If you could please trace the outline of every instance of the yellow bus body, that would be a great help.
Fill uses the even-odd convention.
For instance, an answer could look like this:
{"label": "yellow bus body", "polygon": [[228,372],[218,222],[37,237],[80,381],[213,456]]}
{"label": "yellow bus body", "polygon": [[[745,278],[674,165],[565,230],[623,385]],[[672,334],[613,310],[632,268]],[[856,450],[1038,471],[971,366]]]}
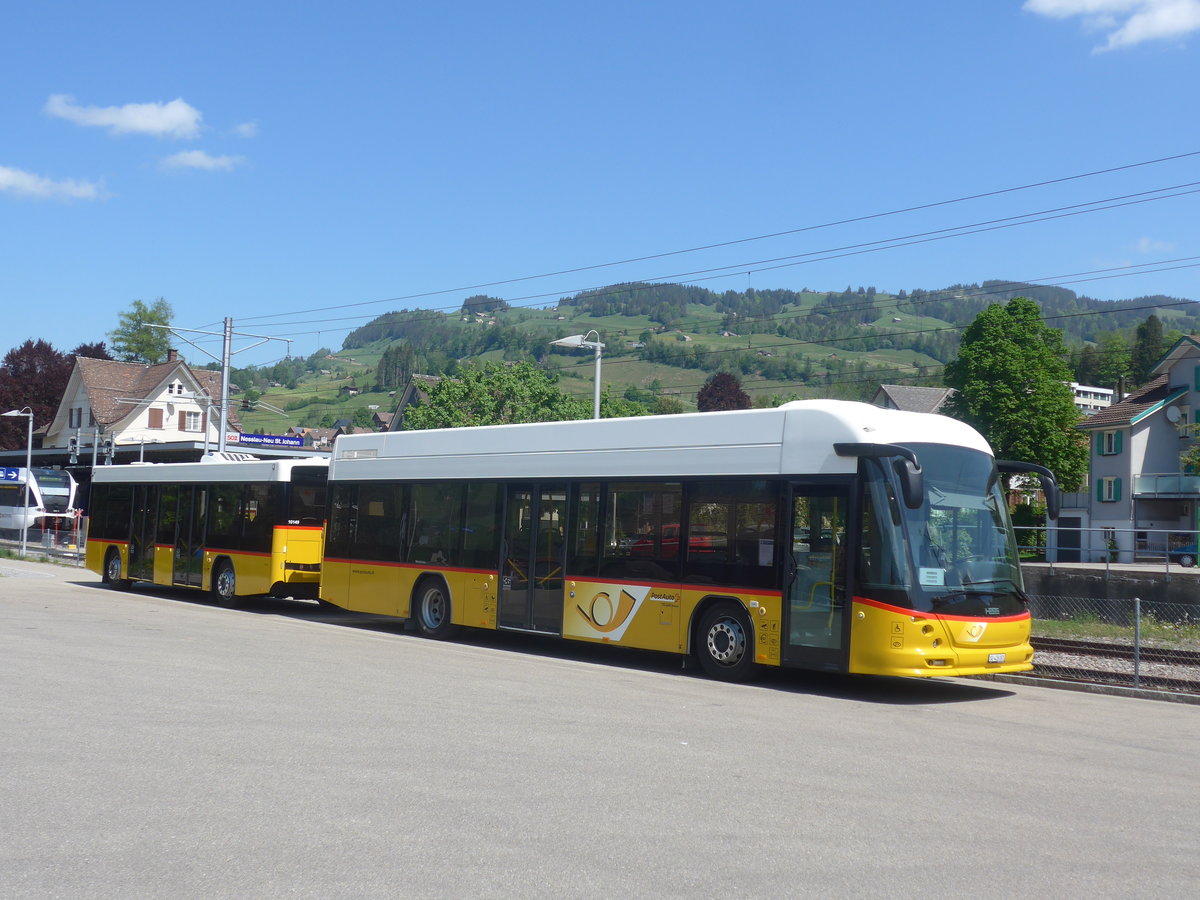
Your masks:
{"label": "yellow bus body", "polygon": [[[212,548],[205,548],[200,586],[187,585],[175,581],[175,550],[171,544],[156,544],[154,548],[153,577],[149,583],[164,586],[182,586],[210,590],[213,569],[219,559],[228,559],[234,566],[236,594],[240,596],[275,594],[286,596],[292,593],[315,596],[320,577],[322,542],[322,528],[310,526],[274,526],[271,552],[259,552]],[[109,548],[115,548],[121,556],[121,572],[129,573],[128,541],[91,539],[86,544],[85,566],[103,577]],[[132,581],[146,581],[131,577]]]}

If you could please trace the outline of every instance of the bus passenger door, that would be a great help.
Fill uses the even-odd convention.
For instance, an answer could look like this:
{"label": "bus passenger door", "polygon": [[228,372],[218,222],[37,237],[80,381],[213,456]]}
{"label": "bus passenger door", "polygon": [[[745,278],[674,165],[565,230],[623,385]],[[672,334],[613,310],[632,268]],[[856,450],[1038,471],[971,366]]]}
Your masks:
{"label": "bus passenger door", "polygon": [[174,584],[201,588],[203,572],[203,555],[205,535],[207,492],[205,487],[199,486],[180,485],[178,493],[177,526],[174,557]]}
{"label": "bus passenger door", "polygon": [[783,658],[784,663],[811,668],[844,670],[846,657],[844,645],[850,606],[847,602],[846,552],[849,488],[827,484],[811,485],[797,483],[792,485],[790,554],[787,560],[787,581],[785,585],[785,635]]}
{"label": "bus passenger door", "polygon": [[154,575],[154,551],[157,534],[157,521],[159,485],[135,485],[134,490],[132,508],[132,526],[129,546],[128,565],[128,572],[131,578],[152,582]]}
{"label": "bus passenger door", "polygon": [[565,484],[526,484],[507,485],[498,602],[498,628],[560,634],[562,623],[565,537],[567,492]]}

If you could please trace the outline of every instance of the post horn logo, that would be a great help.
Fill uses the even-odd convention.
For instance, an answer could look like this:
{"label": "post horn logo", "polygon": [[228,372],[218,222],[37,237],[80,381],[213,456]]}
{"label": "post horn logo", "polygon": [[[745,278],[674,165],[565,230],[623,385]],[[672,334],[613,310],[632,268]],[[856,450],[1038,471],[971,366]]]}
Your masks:
{"label": "post horn logo", "polygon": [[614,605],[609,593],[603,591],[596,594],[586,609],[581,605],[577,605],[577,610],[594,629],[602,633],[609,633],[622,626],[630,616],[636,604],[636,599],[625,590],[621,590],[618,603]]}

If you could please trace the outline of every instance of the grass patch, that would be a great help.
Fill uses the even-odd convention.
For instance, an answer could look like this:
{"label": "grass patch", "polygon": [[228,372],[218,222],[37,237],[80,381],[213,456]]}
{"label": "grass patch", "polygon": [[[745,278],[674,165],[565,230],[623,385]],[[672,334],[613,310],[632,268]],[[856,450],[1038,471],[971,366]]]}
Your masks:
{"label": "grass patch", "polygon": [[[1097,614],[1084,612],[1062,619],[1033,619],[1032,632],[1035,637],[1118,641],[1132,642],[1134,635],[1134,626],[1105,621]],[[1143,615],[1140,629],[1142,641],[1159,645],[1170,644],[1200,648],[1200,621],[1190,613],[1184,613],[1178,621],[1169,621],[1150,615]]]}

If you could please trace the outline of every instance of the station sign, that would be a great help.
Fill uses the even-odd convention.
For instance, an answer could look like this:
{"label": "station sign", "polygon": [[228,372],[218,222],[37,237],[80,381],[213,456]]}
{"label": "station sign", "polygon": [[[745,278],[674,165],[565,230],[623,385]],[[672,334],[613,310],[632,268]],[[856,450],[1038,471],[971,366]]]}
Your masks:
{"label": "station sign", "polygon": [[25,481],[25,467],[5,467],[0,470],[4,484],[9,482],[22,483]]}
{"label": "station sign", "polygon": [[299,436],[270,435],[241,433],[228,433],[226,437],[227,444],[236,443],[242,446],[269,447],[296,448],[302,448],[304,444],[303,438]]}

